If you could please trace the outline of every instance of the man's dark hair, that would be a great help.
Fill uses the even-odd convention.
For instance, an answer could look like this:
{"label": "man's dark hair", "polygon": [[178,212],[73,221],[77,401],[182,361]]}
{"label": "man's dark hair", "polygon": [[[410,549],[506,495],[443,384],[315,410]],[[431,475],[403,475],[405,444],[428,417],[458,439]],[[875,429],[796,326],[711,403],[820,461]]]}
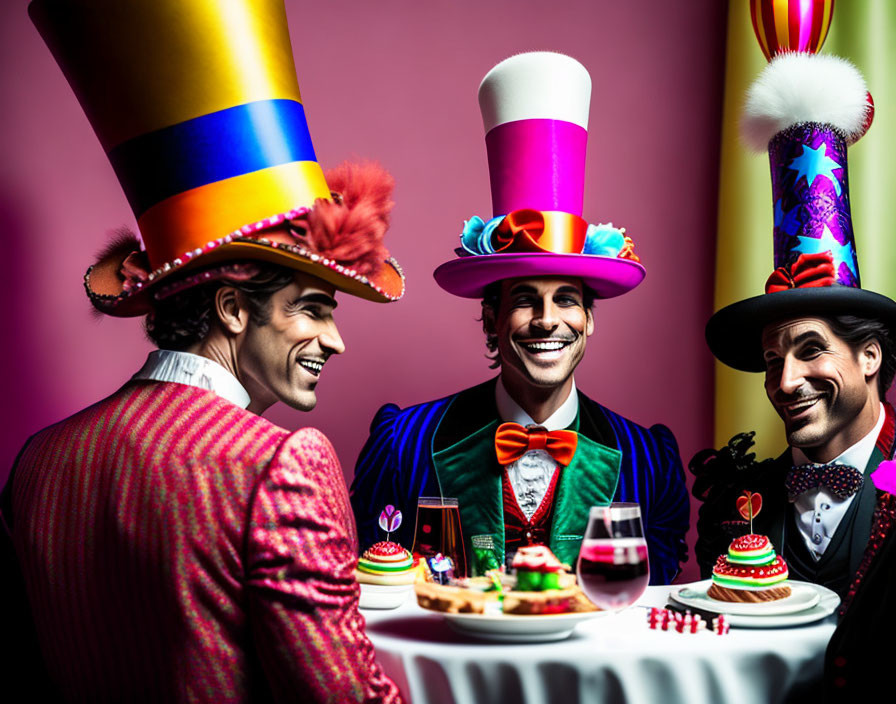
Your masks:
{"label": "man's dark hair", "polygon": [[877,319],[848,315],[823,316],[834,334],[851,347],[857,353],[863,345],[873,340],[877,341],[881,349],[881,365],[878,375],[878,387],[881,400],[883,400],[887,390],[890,386],[896,373],[896,348],[891,332],[885,324]]}
{"label": "man's dark hair", "polygon": [[260,327],[270,322],[270,299],[273,294],[289,285],[294,279],[296,271],[281,266],[265,263],[258,263],[259,272],[246,281],[218,280],[188,288],[156,302],[152,313],[145,316],[144,327],[147,335],[154,344],[161,349],[181,351],[204,339],[208,335],[215,318],[215,295],[222,286],[231,286],[244,294],[251,320]]}
{"label": "man's dark hair", "polygon": [[[486,356],[491,362],[489,369],[500,368],[500,361],[497,350],[497,337],[489,333],[485,325],[485,309],[488,308],[495,317],[500,306],[501,290],[501,280],[487,285],[484,290],[481,305],[483,312],[481,319],[486,337],[486,346],[489,352]],[[583,284],[583,305],[586,310],[592,310],[596,296],[594,292]]]}

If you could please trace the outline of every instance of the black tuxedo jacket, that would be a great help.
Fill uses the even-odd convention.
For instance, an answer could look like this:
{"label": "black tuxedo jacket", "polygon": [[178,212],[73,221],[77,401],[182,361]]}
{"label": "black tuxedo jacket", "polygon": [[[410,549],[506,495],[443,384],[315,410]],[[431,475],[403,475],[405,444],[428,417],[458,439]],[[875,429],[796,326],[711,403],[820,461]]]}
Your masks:
{"label": "black tuxedo jacket", "polygon": [[699,509],[697,526],[698,536],[695,551],[702,576],[708,579],[718,556],[726,553],[731,540],[750,531],[750,526],[737,511],[736,500],[746,490],[762,495],[762,509],[753,522],[753,532],[767,535],[779,553],[787,560],[791,579],[813,582],[830,588],[844,598],[866,552],[879,495],[868,476],[885,459],[892,456],[895,423],[893,408],[885,403],[885,421],[872,455],[863,469],[866,479],[839,525],[831,542],[821,559],[816,561],[811,555],[797,526],[794,507],[787,499],[783,483],[793,463],[790,449],[775,459],[756,463],[748,452],[752,442],[752,434],[737,436],[723,450],[698,453],[689,465],[696,478],[692,493],[704,502]]}

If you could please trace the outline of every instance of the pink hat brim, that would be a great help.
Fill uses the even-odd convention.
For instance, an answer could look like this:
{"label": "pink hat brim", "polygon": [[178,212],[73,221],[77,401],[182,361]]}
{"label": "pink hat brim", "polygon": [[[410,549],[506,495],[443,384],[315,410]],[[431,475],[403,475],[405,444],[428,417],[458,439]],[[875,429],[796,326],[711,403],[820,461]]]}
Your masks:
{"label": "pink hat brim", "polygon": [[552,276],[577,277],[602,300],[626,293],[639,285],[647,273],[641,264],[630,260],[594,255],[542,253],[516,253],[512,254],[496,254],[462,257],[440,265],[433,274],[438,285],[449,293],[465,298],[481,298],[486,286],[501,279]]}

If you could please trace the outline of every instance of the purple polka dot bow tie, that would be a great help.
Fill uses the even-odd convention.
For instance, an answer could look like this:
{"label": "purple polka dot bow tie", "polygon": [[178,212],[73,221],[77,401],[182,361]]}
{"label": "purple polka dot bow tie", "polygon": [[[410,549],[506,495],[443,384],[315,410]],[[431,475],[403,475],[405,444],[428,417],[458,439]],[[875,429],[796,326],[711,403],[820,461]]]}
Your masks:
{"label": "purple polka dot bow tie", "polygon": [[788,494],[788,500],[792,502],[800,495],[817,487],[822,487],[841,499],[846,499],[855,494],[862,486],[864,479],[863,474],[857,469],[851,466],[840,464],[805,464],[791,468],[785,480],[785,488]]}

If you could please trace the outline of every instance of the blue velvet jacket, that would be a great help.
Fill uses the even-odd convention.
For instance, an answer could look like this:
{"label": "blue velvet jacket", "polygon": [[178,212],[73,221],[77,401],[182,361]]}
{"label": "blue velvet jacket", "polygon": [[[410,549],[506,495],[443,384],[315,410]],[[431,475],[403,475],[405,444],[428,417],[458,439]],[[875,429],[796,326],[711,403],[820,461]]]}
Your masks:
{"label": "blue velvet jacket", "polygon": [[[390,503],[401,510],[405,519],[392,539],[410,547],[413,541],[417,496],[441,496],[445,477],[441,477],[433,457],[498,420],[494,397],[494,380],[445,398],[400,410],[394,403],[383,406],[372,420],[370,436],[359,458],[350,492],[362,549],[385,537],[378,525],[379,513]],[[574,481],[567,468],[571,493],[588,492],[592,484],[609,487],[606,500],[640,503],[650,562],[650,583],[667,584],[674,578],[686,556],[685,536],[689,523],[689,500],[677,444],[671,431],[662,424],[644,428],[598,404],[579,392],[578,432],[617,459],[618,475],[607,478],[587,476],[597,471],[586,465]],[[568,502],[579,515],[562,517],[573,533],[561,537],[580,541],[587,521],[587,501]],[[490,467],[469,468],[468,483],[482,481],[482,487],[496,487]]]}

